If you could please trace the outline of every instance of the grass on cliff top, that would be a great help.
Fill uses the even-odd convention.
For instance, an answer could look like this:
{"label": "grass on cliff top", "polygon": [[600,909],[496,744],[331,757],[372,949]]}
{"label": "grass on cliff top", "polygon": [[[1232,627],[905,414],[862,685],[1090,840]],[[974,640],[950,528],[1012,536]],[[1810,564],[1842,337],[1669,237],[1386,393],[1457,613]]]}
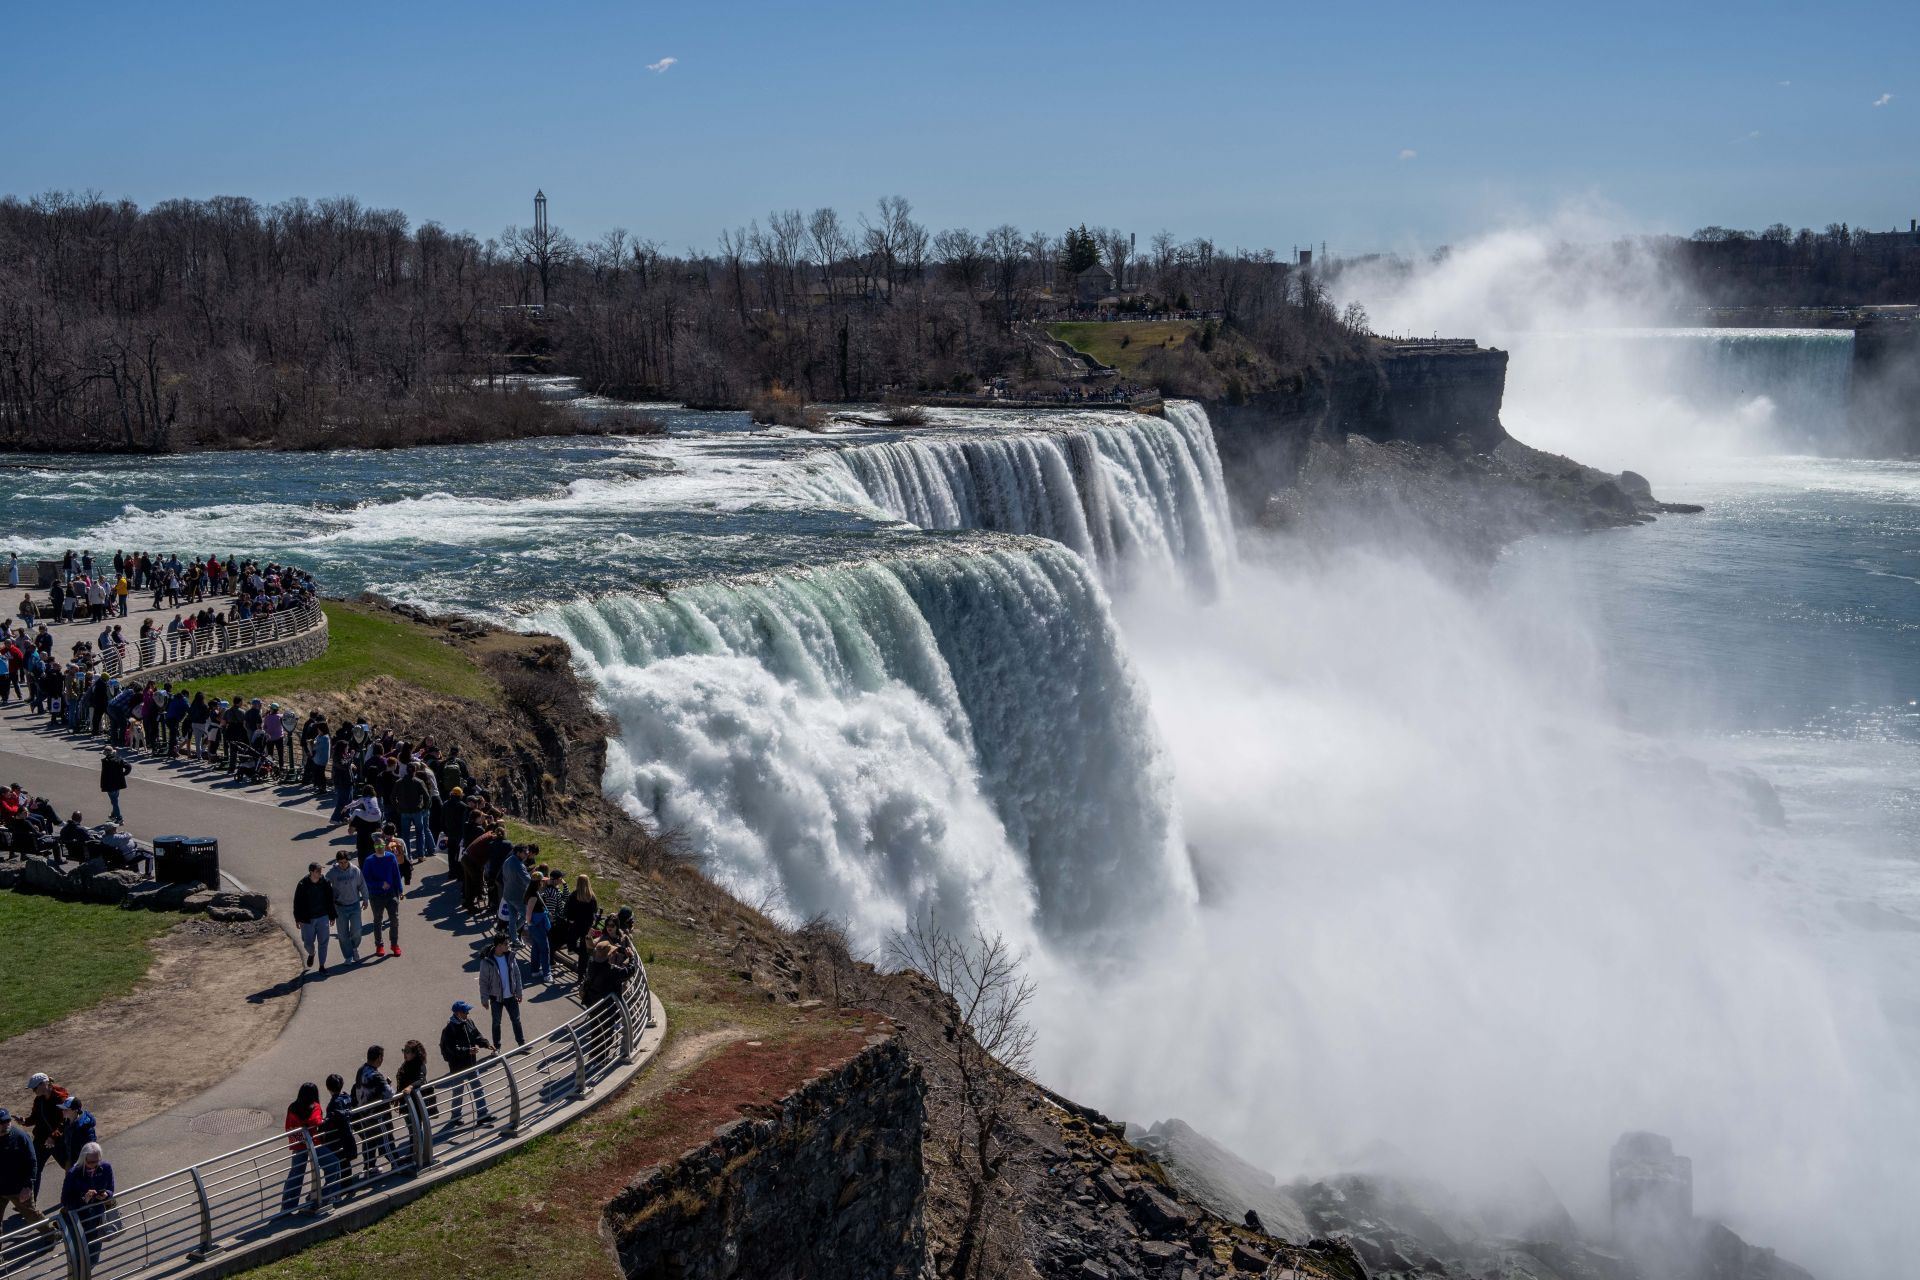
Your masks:
{"label": "grass on cliff top", "polygon": [[1047,330],[1052,336],[1118,370],[1127,378],[1138,377],[1143,362],[1151,352],[1159,348],[1180,346],[1197,333],[1199,326],[1195,321],[1163,321],[1159,322],[1062,322],[1049,325]]}
{"label": "grass on cliff top", "polygon": [[312,661],[281,669],[188,681],[189,688],[220,697],[266,697],[287,701],[299,694],[347,692],[382,674],[431,692],[493,704],[500,702],[499,687],[461,650],[432,630],[381,610],[347,602],[327,601],[323,606],[329,621],[329,644],[326,653]]}
{"label": "grass on cliff top", "polygon": [[0,894],[0,973],[9,975],[6,998],[0,1001],[0,1041],[131,991],[146,974],[153,960],[151,942],[179,921],[175,914],[124,911],[112,906],[61,901],[46,897],[9,892]]}

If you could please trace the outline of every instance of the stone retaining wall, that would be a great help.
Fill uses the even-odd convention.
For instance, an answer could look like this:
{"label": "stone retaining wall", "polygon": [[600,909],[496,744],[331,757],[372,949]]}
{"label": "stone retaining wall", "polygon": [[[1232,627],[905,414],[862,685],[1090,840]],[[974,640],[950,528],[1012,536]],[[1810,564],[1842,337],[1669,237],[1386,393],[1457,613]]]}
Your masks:
{"label": "stone retaining wall", "polygon": [[720,1129],[711,1142],[641,1174],[608,1205],[603,1220],[627,1280],[723,1280],[749,1276],[762,1280],[908,1280],[921,1274],[924,1246],[921,1134],[925,1116],[921,1073],[898,1040],[889,1038],[783,1099],[777,1118],[737,1120]]}

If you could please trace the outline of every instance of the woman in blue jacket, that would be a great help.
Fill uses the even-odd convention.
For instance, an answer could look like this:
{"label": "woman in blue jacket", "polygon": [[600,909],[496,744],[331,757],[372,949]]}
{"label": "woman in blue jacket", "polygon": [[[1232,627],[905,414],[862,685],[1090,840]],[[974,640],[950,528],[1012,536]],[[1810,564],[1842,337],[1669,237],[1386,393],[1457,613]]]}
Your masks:
{"label": "woman in blue jacket", "polygon": [[112,1166],[104,1161],[102,1149],[97,1142],[88,1142],[79,1152],[80,1157],[66,1173],[60,1203],[84,1233],[90,1265],[99,1264],[103,1237],[111,1230],[107,1217],[116,1190]]}

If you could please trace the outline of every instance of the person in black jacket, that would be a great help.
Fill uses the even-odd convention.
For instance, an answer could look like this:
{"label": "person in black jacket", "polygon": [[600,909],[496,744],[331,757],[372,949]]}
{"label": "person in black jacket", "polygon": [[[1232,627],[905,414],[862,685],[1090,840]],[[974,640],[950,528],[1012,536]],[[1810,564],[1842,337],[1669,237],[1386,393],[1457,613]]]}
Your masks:
{"label": "person in black jacket", "polygon": [[319,863],[311,861],[306,875],[297,883],[294,893],[294,912],[305,954],[305,968],[314,967],[317,947],[319,974],[325,973],[332,924],[335,916],[335,897]]}
{"label": "person in black jacket", "polygon": [[[479,1049],[492,1047],[471,1017],[472,1005],[464,1000],[453,1002],[451,1016],[440,1036],[440,1051],[450,1075],[464,1072],[476,1064]],[[452,1099],[452,1123],[456,1128],[461,1122],[464,1093],[470,1091],[474,1097],[477,1123],[481,1125],[493,1124],[484,1090],[478,1077],[467,1077],[446,1088]]]}
{"label": "person in black jacket", "polygon": [[358,1148],[352,1117],[353,1104],[347,1092],[344,1078],[336,1072],[327,1076],[325,1083],[329,1098],[325,1110],[325,1121],[319,1134],[319,1157],[324,1176],[324,1194],[330,1199],[344,1198],[347,1183],[352,1175],[353,1164]]}
{"label": "person in black jacket", "polygon": [[8,1208],[14,1209],[18,1216],[14,1224],[3,1224],[8,1227],[22,1222],[31,1223],[43,1221],[44,1217],[36,1205],[38,1163],[32,1138],[26,1130],[15,1124],[9,1110],[0,1107],[0,1218],[4,1217]]}
{"label": "person in black jacket", "polygon": [[125,786],[132,767],[110,746],[103,751],[100,775],[100,790],[108,796],[111,808],[109,819],[116,823],[124,821],[120,804],[120,796]]}

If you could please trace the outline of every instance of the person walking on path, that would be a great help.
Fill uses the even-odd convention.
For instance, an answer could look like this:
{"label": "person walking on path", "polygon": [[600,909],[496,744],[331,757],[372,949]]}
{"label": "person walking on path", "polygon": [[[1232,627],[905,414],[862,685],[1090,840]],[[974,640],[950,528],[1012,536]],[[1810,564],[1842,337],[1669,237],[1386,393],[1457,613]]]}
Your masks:
{"label": "person walking on path", "polygon": [[[440,1035],[440,1051],[450,1076],[467,1071],[477,1063],[479,1049],[494,1047],[481,1035],[478,1025],[471,1020],[472,1004],[460,999],[451,1005],[451,1016]],[[457,1129],[462,1119],[463,1093],[470,1092],[474,1099],[476,1124],[484,1126],[493,1124],[483,1086],[476,1075],[455,1082],[449,1089],[452,1109],[451,1122]]]}
{"label": "person walking on path", "polygon": [[508,1015],[517,1046],[525,1043],[520,1012],[523,984],[517,958],[513,955],[511,940],[503,935],[494,939],[488,954],[480,961],[479,984],[482,1006],[491,1011],[493,1040],[498,1045],[501,1041],[502,1014]]}
{"label": "person walking on path", "polygon": [[90,1266],[97,1266],[100,1260],[102,1241],[112,1232],[113,1224],[108,1218],[116,1188],[112,1166],[104,1160],[104,1154],[99,1142],[89,1142],[78,1153],[78,1158],[67,1172],[61,1195],[61,1207],[73,1218],[85,1241]]}
{"label": "person walking on path", "polygon": [[333,892],[335,911],[334,918],[343,959],[347,964],[359,964],[359,947],[362,931],[362,910],[368,896],[365,878],[346,851],[342,850],[336,853],[333,867],[326,872],[325,878]]}
{"label": "person walking on path", "polygon": [[44,1216],[36,1206],[39,1161],[32,1136],[16,1123],[8,1109],[0,1106],[0,1219],[10,1207],[18,1214],[18,1222],[29,1223],[44,1222]]}
{"label": "person walking on path", "polygon": [[325,1109],[325,1121],[320,1136],[325,1198],[330,1202],[345,1198],[347,1182],[351,1180],[354,1161],[360,1149],[354,1132],[353,1101],[346,1091],[346,1082],[341,1075],[334,1073],[327,1076],[325,1083],[328,1099]]}
{"label": "person walking on path", "polygon": [[304,968],[315,968],[317,952],[319,974],[325,975],[330,938],[336,914],[333,886],[327,881],[321,863],[310,861],[306,874],[296,885],[294,893],[294,914],[304,952]]}
{"label": "person walking on path", "polygon": [[56,1083],[43,1071],[29,1076],[28,1087],[34,1099],[29,1118],[36,1157],[33,1175],[36,1183],[40,1180],[47,1160],[52,1159],[64,1173],[69,1165],[63,1135],[65,1120],[64,1105],[69,1098],[69,1091]]}
{"label": "person walking on path", "polygon": [[121,809],[120,797],[131,771],[131,765],[123,759],[115,748],[110,745],[103,750],[100,774],[100,790],[108,796],[111,808],[109,819],[117,823],[124,821]]}
{"label": "person walking on path", "polygon": [[383,929],[392,932],[392,954],[397,958],[402,955],[398,934],[398,904],[403,891],[401,865],[393,847],[389,844],[378,848],[366,858],[360,868],[370,905],[372,933],[376,944],[375,957],[387,955]]}
{"label": "person walking on path", "polygon": [[291,1155],[289,1171],[283,1184],[281,1214],[291,1214],[297,1211],[306,1195],[305,1185],[309,1163],[309,1146],[317,1147],[325,1121],[318,1085],[308,1081],[300,1086],[285,1115],[284,1126]]}
{"label": "person walking on path", "polygon": [[62,1105],[64,1121],[61,1140],[64,1148],[63,1164],[69,1171],[78,1160],[82,1149],[88,1144],[97,1142],[98,1135],[96,1118],[85,1110],[80,1098],[69,1096]]}
{"label": "person walking on path", "polygon": [[361,1124],[365,1137],[361,1147],[366,1178],[375,1177],[377,1157],[384,1155],[391,1170],[396,1164],[392,1136],[391,1104],[395,1096],[394,1085],[383,1073],[384,1049],[380,1044],[368,1047],[366,1059],[357,1072],[352,1092],[352,1101],[357,1108],[379,1104],[362,1117]]}

